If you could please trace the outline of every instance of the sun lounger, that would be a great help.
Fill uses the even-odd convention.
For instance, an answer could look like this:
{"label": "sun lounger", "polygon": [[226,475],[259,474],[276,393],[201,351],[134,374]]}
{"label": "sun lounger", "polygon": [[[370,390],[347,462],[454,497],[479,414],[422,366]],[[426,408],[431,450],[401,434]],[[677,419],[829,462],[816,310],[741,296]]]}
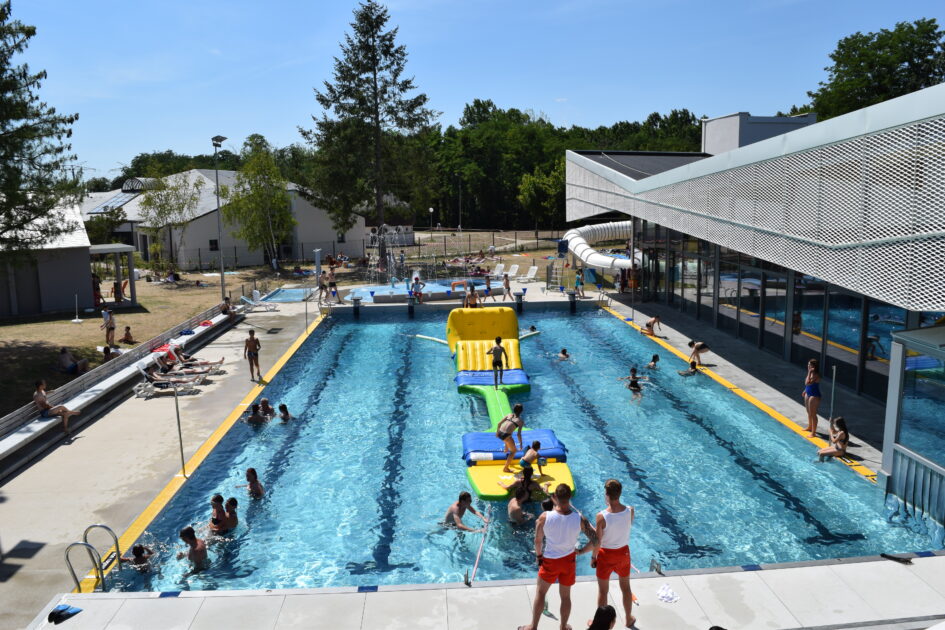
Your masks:
{"label": "sun lounger", "polygon": [[492,277],[496,279],[501,279],[504,272],[505,267],[504,263],[500,263],[496,265],[495,269],[492,274]]}
{"label": "sun lounger", "polygon": [[537,266],[531,266],[528,271],[526,275],[518,277],[516,281],[523,282],[528,282],[535,281],[537,276],[538,268]]}
{"label": "sun lounger", "polygon": [[261,308],[268,312],[275,311],[277,307],[275,303],[271,303],[260,301],[255,301],[250,299],[245,296],[241,296],[241,301],[246,304],[246,312],[253,312],[256,308]]}
{"label": "sun lounger", "polygon": [[136,384],[133,389],[135,395],[146,399],[156,394],[169,392],[173,392],[175,388],[171,383],[176,383],[178,392],[192,393],[196,391],[197,386],[201,385],[207,376],[206,374],[196,375],[189,378],[168,378],[164,376],[159,377],[148,373],[139,365],[135,365],[144,378],[142,382]]}
{"label": "sun lounger", "polygon": [[511,279],[515,278],[515,277],[518,272],[520,265],[516,264],[513,264],[506,273],[509,277]]}

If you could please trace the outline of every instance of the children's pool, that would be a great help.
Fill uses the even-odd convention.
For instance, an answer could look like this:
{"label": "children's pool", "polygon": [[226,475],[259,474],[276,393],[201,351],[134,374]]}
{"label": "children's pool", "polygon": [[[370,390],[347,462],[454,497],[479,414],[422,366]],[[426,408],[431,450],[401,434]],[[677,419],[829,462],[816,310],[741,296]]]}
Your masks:
{"label": "children's pool", "polygon": [[309,298],[313,292],[311,288],[279,288],[267,295],[262,301],[269,302],[283,303],[292,302],[300,302]]}
{"label": "children's pool", "polygon": [[[159,552],[155,570],[145,575],[125,567],[116,575],[119,590],[252,589],[458,582],[473,562],[482,536],[443,528],[438,523],[459,492],[467,489],[460,435],[489,426],[483,402],[456,392],[453,365],[445,346],[413,336],[444,337],[446,312],[406,319],[403,312],[387,316],[366,309],[358,323],[336,319],[317,328],[262,393],[275,403],[285,403],[297,418],[286,424],[274,422],[257,429],[239,421],[147,529],[141,540]],[[704,375],[686,378],[676,374],[684,362],[663,352],[659,370],[648,373],[639,405],[618,379],[633,365],[644,366],[659,347],[614,317],[591,310],[571,316],[559,310],[526,312],[519,321],[523,330],[534,324],[542,334],[521,341],[522,361],[532,380],[532,392],[511,399],[524,404],[527,426],[553,429],[569,449],[569,462],[577,487],[576,506],[590,517],[602,506],[602,483],[612,476],[624,482],[625,500],[637,508],[631,547],[635,564],[645,570],[653,557],[667,570],[807,560],[923,550],[931,546],[927,537],[886,519],[881,490],[838,462],[818,464],[812,445]],[[533,578],[532,528],[515,528],[505,521],[505,503],[497,503],[477,580]],[[186,563],[175,559],[178,529],[190,524],[206,534],[211,494],[238,497],[240,525],[227,539],[209,541],[210,567],[197,575],[186,575]],[[253,501],[238,486],[249,466],[256,468],[268,494]],[[578,560],[579,574],[592,575],[586,555]],[[553,358],[565,346],[574,360],[562,363]]]}

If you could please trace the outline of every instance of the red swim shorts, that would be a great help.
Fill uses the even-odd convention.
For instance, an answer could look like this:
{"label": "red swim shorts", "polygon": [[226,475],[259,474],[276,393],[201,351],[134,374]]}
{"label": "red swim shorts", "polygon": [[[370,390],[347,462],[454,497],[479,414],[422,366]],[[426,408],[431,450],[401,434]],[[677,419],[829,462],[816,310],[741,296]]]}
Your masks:
{"label": "red swim shorts", "polygon": [[549,558],[543,558],[541,566],[539,568],[538,577],[548,583],[553,584],[557,582],[564,586],[571,586],[575,584],[576,578],[576,552],[560,558],[553,559]]}
{"label": "red swim shorts", "polygon": [[597,560],[596,575],[598,579],[606,580],[610,578],[612,572],[616,572],[619,577],[629,577],[631,570],[631,559],[628,545],[617,549],[613,549],[601,548],[598,553]]}

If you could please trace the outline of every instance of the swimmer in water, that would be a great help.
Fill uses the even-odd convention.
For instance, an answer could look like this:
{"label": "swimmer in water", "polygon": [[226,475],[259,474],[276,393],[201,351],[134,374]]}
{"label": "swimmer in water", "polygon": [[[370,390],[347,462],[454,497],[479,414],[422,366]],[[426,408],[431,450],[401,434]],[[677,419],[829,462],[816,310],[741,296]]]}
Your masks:
{"label": "swimmer in water", "polygon": [[222,534],[229,530],[226,525],[227,518],[225,510],[223,497],[219,494],[214,494],[211,500],[212,513],[209,528],[212,534]]}
{"label": "swimmer in water", "polygon": [[699,373],[698,366],[695,361],[690,361],[690,366],[688,370],[676,371],[681,376],[686,376],[686,377],[695,375]]}
{"label": "swimmer in water", "polygon": [[562,348],[560,352],[557,356],[557,359],[561,361],[566,361],[571,359],[571,355],[568,352],[566,348]]}
{"label": "swimmer in water", "polygon": [[651,360],[646,367],[648,369],[658,369],[658,365],[660,358],[658,354],[653,354]]}
{"label": "swimmer in water", "polygon": [[181,559],[186,556],[191,563],[192,567],[195,572],[205,568],[208,560],[206,542],[202,539],[197,538],[193,527],[188,526],[179,531],[179,538],[189,547],[186,552],[182,551],[177,554],[177,559]]}
{"label": "swimmer in water", "polygon": [[472,499],[470,493],[466,491],[459,493],[458,500],[449,507],[446,512],[442,523],[447,526],[454,526],[460,530],[474,532],[483,531],[470,528],[461,521],[467,510],[480,518],[484,524],[488,524],[489,520],[472,506]]}
{"label": "swimmer in water", "polygon": [[239,488],[248,488],[249,495],[253,498],[259,498],[263,496],[266,490],[258,479],[256,469],[251,467],[246,469],[245,477],[248,483],[235,486]]}
{"label": "swimmer in water", "polygon": [[260,404],[252,404],[251,409],[250,415],[246,418],[246,422],[252,425],[262,424],[268,421],[269,417],[261,413]]}
{"label": "swimmer in water", "polygon": [[286,404],[283,403],[278,406],[279,412],[279,417],[282,422],[287,422],[294,418],[289,412]]}
{"label": "swimmer in water", "polygon": [[150,566],[150,559],[154,554],[153,550],[140,544],[135,544],[132,549],[132,556],[123,556],[120,558],[120,562],[130,564],[139,570],[147,570]]}
{"label": "swimmer in water", "polygon": [[238,516],[236,511],[238,507],[238,502],[236,498],[232,497],[225,502],[226,520],[226,529],[230,531],[234,530],[238,524]]}
{"label": "swimmer in water", "polygon": [[262,398],[260,401],[259,410],[262,415],[270,419],[276,415],[275,409],[271,406],[268,398]]}
{"label": "swimmer in water", "polygon": [[518,487],[508,505],[508,518],[510,522],[519,525],[523,524],[529,520],[534,518],[534,515],[524,509],[525,504],[530,500],[531,494],[525,487]]}
{"label": "swimmer in water", "polygon": [[631,368],[629,377],[620,377],[618,380],[624,380],[628,381],[627,388],[630,389],[633,395],[633,400],[638,401],[642,400],[642,387],[639,381],[642,380],[648,380],[648,377],[638,376],[636,368]]}

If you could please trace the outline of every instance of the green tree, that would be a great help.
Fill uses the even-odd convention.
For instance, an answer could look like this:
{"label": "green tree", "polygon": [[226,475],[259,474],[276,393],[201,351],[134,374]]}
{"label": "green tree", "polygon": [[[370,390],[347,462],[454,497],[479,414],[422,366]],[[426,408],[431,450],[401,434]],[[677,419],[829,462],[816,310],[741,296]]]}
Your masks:
{"label": "green tree", "polygon": [[75,159],[66,140],[72,135],[71,126],[78,118],[78,114],[62,115],[39,98],[38,92],[47,75],[45,71],[32,72],[26,64],[15,65],[14,58],[25,51],[37,29],[12,18],[10,1],[0,3],[0,252],[21,253],[35,248],[77,227],[68,221],[60,208],[77,202],[82,190],[80,178],[68,170],[68,163]]}
{"label": "green tree", "polygon": [[112,208],[108,207],[100,213],[97,213],[84,223],[91,244],[106,244],[116,242],[114,235],[115,230],[127,221],[127,216],[122,207]]}
{"label": "green tree", "polygon": [[[334,190],[321,190],[326,197],[346,196],[336,188],[354,182],[366,182],[373,197],[374,213],[379,224],[385,223],[385,197],[389,192],[386,185],[383,140],[386,131],[413,131],[430,123],[435,114],[425,106],[429,98],[423,93],[411,94],[416,90],[413,78],[404,78],[407,55],[405,46],[396,44],[397,28],[385,30],[389,17],[387,9],[373,0],[367,0],[355,8],[351,34],[347,34],[341,48],[341,56],[334,59],[333,82],[325,81],[322,90],[315,89],[316,100],[323,109],[322,118],[315,118],[317,128],[307,136],[323,150],[329,141],[345,142],[348,150],[356,154],[370,150],[369,173],[351,172],[336,183],[321,178],[320,185],[332,186]],[[332,218],[341,216],[336,208]],[[363,165],[351,165],[360,171]],[[338,123],[347,123],[339,130]],[[385,254],[382,242],[381,257]]]}
{"label": "green tree", "polygon": [[244,241],[251,250],[263,250],[275,269],[278,265],[279,245],[289,238],[296,222],[292,214],[286,180],[282,177],[271,146],[262,135],[253,134],[245,140],[241,154],[242,167],[237,171],[235,185],[224,193],[228,202],[222,207],[223,217],[228,224],[237,226],[232,235]]}
{"label": "green tree", "polygon": [[541,226],[562,225],[565,221],[565,161],[563,157],[555,161],[550,168],[536,168],[534,172],[523,175],[519,185],[518,200],[521,205],[534,221],[536,231]]}
{"label": "green tree", "polygon": [[[159,261],[168,258],[173,261],[175,252],[179,252],[184,243],[184,236],[189,223],[195,216],[204,184],[204,179],[200,177],[189,178],[185,172],[156,180],[153,188],[148,190],[143,194],[140,206],[141,210],[141,228],[154,239],[151,250]],[[163,246],[166,239],[168,250]]]}
{"label": "green tree", "polygon": [[84,188],[86,192],[106,192],[112,190],[110,180],[105,177],[94,177],[87,180],[84,184]]}
{"label": "green tree", "polygon": [[216,164],[212,153],[193,156],[177,153],[171,150],[141,153],[132,158],[129,164],[122,166],[119,173],[112,181],[108,190],[120,188],[126,180],[135,177],[154,177],[159,178],[193,169],[213,169],[216,165],[222,170],[237,170],[240,165],[240,155],[227,149],[222,149],[218,151]]}
{"label": "green tree", "polygon": [[834,64],[825,68],[828,73],[827,81],[819,83],[819,89],[807,93],[820,120],[837,116],[938,84],[945,81],[945,31],[940,30],[934,18],[898,23],[892,30],[882,29],[878,32],[865,34],[858,32],[839,40],[836,50],[829,55]]}

